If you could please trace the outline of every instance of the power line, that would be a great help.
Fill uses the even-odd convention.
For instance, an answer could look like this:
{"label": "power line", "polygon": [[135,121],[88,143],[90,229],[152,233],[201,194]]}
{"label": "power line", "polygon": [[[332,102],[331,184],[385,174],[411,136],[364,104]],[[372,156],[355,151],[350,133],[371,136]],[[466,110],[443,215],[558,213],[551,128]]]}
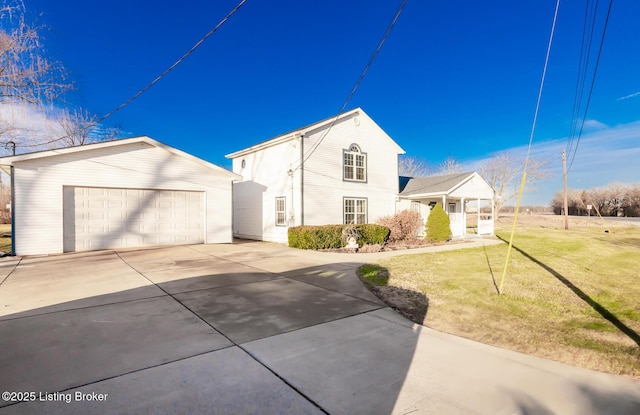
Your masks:
{"label": "power line", "polygon": [[[596,1],[592,19],[589,21],[590,0],[585,1],[585,14],[584,18],[580,53],[576,83],[575,89],[570,131],[568,136],[567,151],[571,153],[579,117],[580,109],[582,105],[582,98],[585,86],[587,70],[590,58],[592,41],[595,25],[595,21],[597,14],[598,3]],[[586,36],[589,26],[591,30],[588,40]]]}
{"label": "power line", "polygon": [[545,81],[552,43],[554,36],[560,2],[560,0],[557,0],[555,8],[554,16],[545,59],[542,76],[539,89],[529,141],[528,148],[524,164],[523,172],[513,221],[510,235],[508,248],[502,275],[501,281],[498,288],[498,294],[503,294],[503,286],[512,249],[519,208],[526,181],[527,168],[534,134],[541,100],[542,93]]}
{"label": "power line", "polygon": [[611,12],[612,8],[613,0],[610,0],[604,25],[599,47],[598,54],[596,60],[594,71],[588,95],[584,113],[572,158],[569,166],[568,171],[570,171],[574,161],[578,148],[582,134],[588,111],[591,99],[596,77],[602,52],[605,37]]}
{"label": "power line", "polygon": [[362,81],[378,55],[400,16],[408,0],[402,0],[392,20],[370,58],[344,102],[338,113],[334,116],[332,121],[318,141],[311,147],[295,169],[294,171],[302,167],[304,163],[316,150],[336,123],[339,117],[345,110],[358,89]]}
{"label": "power line", "polygon": [[[207,33],[175,62],[163,72],[128,99],[101,117],[81,129],[81,130],[91,128],[107,119],[109,117],[128,105],[162,79],[180,64],[198,48],[212,35],[230,19],[244,4],[247,0],[241,0],[218,24]],[[37,144],[19,146],[24,148],[33,147],[37,147],[53,143],[67,138],[71,135],[69,134],[49,141]]]}
{"label": "power line", "polygon": [[557,0],[552,26],[551,32],[546,53],[542,76],[539,89],[532,125],[524,167],[523,171],[526,173],[526,170],[528,163],[537,121],[541,100],[544,85],[545,81],[552,44],[554,36],[560,2],[560,0]]}

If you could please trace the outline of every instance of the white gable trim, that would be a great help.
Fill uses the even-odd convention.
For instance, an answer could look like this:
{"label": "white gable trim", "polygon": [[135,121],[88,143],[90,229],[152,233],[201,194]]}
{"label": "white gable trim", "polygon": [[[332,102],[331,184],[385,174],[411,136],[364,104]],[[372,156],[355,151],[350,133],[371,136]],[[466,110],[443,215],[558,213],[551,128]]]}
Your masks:
{"label": "white gable trim", "polygon": [[311,132],[323,129],[341,120],[352,116],[359,115],[365,117],[377,127],[395,146],[398,154],[403,154],[406,152],[368,116],[360,107],[354,109],[306,126],[301,128],[262,142],[255,145],[226,155],[225,158],[232,159],[240,157],[295,139],[302,137]]}
{"label": "white gable trim", "polygon": [[16,163],[26,161],[69,154],[102,149],[119,146],[141,143],[162,149],[168,152],[215,171],[216,173],[224,175],[232,179],[240,180],[241,176],[214,164],[208,162],[195,156],[172,147],[146,136],[141,136],[132,138],[120,139],[78,146],[47,150],[0,158],[0,165],[5,166],[12,166]]}

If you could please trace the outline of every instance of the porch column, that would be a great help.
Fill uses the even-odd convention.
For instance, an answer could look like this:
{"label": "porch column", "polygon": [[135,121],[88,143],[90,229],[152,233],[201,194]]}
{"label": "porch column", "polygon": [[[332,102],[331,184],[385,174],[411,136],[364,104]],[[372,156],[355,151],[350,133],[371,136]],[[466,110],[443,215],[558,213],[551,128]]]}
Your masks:
{"label": "porch column", "polygon": [[491,214],[492,222],[491,220],[492,226],[492,230],[491,235],[494,235],[495,221],[494,203],[494,199],[493,198],[490,200],[491,204]]}
{"label": "porch column", "polygon": [[480,225],[480,200],[478,197],[477,202],[477,233],[479,236],[480,232]]}
{"label": "porch column", "polygon": [[461,207],[462,227],[462,236],[463,240],[466,234],[466,214],[465,203],[465,199],[463,196],[461,199]]}
{"label": "porch column", "polygon": [[445,212],[448,212],[446,206],[446,195],[443,195],[442,198],[442,205],[444,211],[445,209]]}

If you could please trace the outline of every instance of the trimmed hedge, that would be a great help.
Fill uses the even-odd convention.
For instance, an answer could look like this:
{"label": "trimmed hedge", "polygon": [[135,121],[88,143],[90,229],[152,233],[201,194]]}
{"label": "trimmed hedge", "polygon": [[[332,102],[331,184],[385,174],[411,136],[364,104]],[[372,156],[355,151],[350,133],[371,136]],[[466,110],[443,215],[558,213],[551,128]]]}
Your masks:
{"label": "trimmed hedge", "polygon": [[427,240],[431,242],[442,242],[450,240],[451,238],[450,219],[443,209],[439,202],[431,210],[427,219],[426,228]]}
{"label": "trimmed hedge", "polygon": [[362,245],[373,244],[384,245],[387,241],[389,237],[390,233],[390,229],[384,226],[375,224],[364,224],[360,225],[356,225],[356,228],[359,232],[358,244]]}
{"label": "trimmed hedge", "polygon": [[290,227],[288,230],[288,246],[301,249],[336,249],[344,247],[346,245],[343,239],[343,230],[346,226],[350,226],[354,227],[358,234],[358,245],[373,244],[383,245],[387,240],[390,232],[389,228],[380,225],[370,224],[362,224],[360,225],[335,225],[313,226],[304,226]]}

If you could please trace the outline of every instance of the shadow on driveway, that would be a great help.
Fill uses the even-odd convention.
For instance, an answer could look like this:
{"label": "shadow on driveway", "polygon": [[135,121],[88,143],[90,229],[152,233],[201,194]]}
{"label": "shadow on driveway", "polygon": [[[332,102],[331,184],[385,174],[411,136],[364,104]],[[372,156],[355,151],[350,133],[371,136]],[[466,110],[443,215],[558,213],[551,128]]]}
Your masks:
{"label": "shadow on driveway", "polygon": [[181,247],[24,259],[0,286],[0,387],[0,391],[33,392],[23,403],[9,398],[0,402],[0,415],[26,413],[75,414],[98,413],[146,414],[151,413],[380,414],[403,413],[545,413],[600,413],[639,413],[640,392],[636,383],[608,375],[599,374],[446,335],[408,322],[369,293],[355,276],[356,262],[321,263],[323,256],[296,255],[295,251],[273,245],[255,244]]}

